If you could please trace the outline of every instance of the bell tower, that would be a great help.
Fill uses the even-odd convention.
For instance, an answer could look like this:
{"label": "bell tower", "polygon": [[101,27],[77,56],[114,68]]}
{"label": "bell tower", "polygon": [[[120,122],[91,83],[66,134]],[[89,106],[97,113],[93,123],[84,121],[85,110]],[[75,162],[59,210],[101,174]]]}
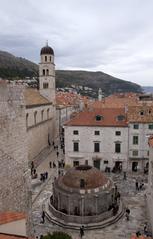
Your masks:
{"label": "bell tower", "polygon": [[39,90],[40,94],[54,104],[55,102],[55,70],[54,57],[54,53],[53,49],[49,46],[48,47],[48,42],[47,42],[45,47],[42,48],[40,52],[40,56],[39,71]]}

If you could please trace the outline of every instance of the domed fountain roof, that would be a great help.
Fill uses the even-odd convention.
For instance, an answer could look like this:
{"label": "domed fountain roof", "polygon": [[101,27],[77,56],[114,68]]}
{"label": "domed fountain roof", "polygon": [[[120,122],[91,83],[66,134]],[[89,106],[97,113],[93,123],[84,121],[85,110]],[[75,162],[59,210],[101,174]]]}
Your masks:
{"label": "domed fountain roof", "polygon": [[[62,177],[61,182],[63,184],[67,187],[77,189],[82,189],[80,188],[87,189],[91,189],[101,187],[107,184],[109,180],[101,171],[93,167],[86,165],[80,165],[80,166],[72,168]],[[84,187],[81,187],[81,183],[82,185]]]}

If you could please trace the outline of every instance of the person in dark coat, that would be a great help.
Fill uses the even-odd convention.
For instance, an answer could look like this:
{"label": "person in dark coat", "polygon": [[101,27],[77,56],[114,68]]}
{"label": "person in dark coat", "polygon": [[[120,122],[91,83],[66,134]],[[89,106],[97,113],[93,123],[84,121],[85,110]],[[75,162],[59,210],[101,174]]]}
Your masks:
{"label": "person in dark coat", "polygon": [[81,226],[80,229],[80,237],[82,238],[84,234],[84,226]]}
{"label": "person in dark coat", "polygon": [[41,223],[43,223],[44,225],[45,219],[45,213],[46,212],[42,211],[42,219]]}

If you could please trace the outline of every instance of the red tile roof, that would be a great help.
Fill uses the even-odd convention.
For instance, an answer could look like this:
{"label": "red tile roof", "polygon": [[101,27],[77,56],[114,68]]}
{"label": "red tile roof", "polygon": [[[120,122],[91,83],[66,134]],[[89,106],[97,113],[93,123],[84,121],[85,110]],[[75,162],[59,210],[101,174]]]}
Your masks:
{"label": "red tile roof", "polygon": [[88,97],[79,95],[79,94],[67,92],[57,92],[56,95],[56,104],[58,105],[69,106],[78,104],[80,100],[84,102],[86,102],[88,99]]}
{"label": "red tile roof", "polygon": [[30,88],[26,88],[24,92],[25,102],[26,106],[37,105],[42,105],[49,104],[52,102],[50,102],[44,97],[40,94],[39,90]]}
{"label": "red tile roof", "polygon": [[[67,126],[94,126],[115,127],[127,127],[127,123],[126,116],[125,112],[123,108],[116,108],[110,109],[112,108],[105,108],[107,109],[102,109],[91,111],[86,111],[78,113],[75,118],[72,119],[68,122],[64,124]],[[126,118],[122,120],[117,120],[118,115],[122,115]],[[96,120],[96,116],[98,115],[102,116],[102,119],[98,121]]]}
{"label": "red tile roof", "polygon": [[0,225],[4,224],[18,220],[25,219],[26,217],[25,213],[19,212],[0,212]]}
{"label": "red tile roof", "polygon": [[0,239],[24,239],[28,237],[18,236],[5,234],[1,234],[0,232]]}

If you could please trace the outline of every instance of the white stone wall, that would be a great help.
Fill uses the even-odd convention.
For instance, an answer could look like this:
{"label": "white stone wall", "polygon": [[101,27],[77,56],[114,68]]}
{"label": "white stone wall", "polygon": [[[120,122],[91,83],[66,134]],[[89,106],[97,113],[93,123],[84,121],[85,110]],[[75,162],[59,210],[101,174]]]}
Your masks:
{"label": "white stone wall", "polygon": [[[27,122],[26,123],[27,127],[28,147],[28,156],[29,160],[31,160],[35,157],[44,149],[48,146],[48,136],[49,134],[49,139],[51,144],[55,140],[57,136],[57,132],[55,131],[58,131],[56,123],[56,117],[54,109],[55,108],[51,105],[42,106],[26,109],[26,115],[28,115],[28,117],[26,117]],[[36,111],[36,119],[35,116],[34,117]],[[42,111],[43,113],[43,118],[42,115]]]}
{"label": "white stone wall", "polygon": [[61,107],[59,106],[58,108],[57,106],[56,113],[58,120],[60,129],[60,131],[62,126],[63,128],[64,123],[69,120],[70,120],[72,113],[76,112],[76,107],[74,106],[67,106],[63,107],[65,106]]}
{"label": "white stone wall", "polygon": [[147,197],[147,202],[148,210],[150,218],[150,220],[152,228],[152,233],[153,231],[153,148],[151,147],[150,146],[149,165],[149,169],[148,182]]}
{"label": "white stone wall", "polygon": [[[104,171],[106,166],[111,168],[111,170],[114,166],[116,161],[118,161],[122,162],[123,170],[127,170],[128,156],[128,140],[127,142],[128,134],[128,128],[126,127],[85,127],[65,126],[65,144],[66,160],[66,164],[73,166],[73,161],[79,161],[80,164],[85,164],[87,159],[89,165],[93,165],[93,160],[97,158],[101,158],[100,165],[100,169]],[[115,142],[120,140],[121,144],[121,153],[115,153]],[[100,152],[98,153],[94,153],[94,142],[100,142]],[[74,141],[79,142],[79,152],[73,152],[73,142],[76,142]],[[79,131],[79,135],[74,135],[72,131],[77,130]],[[121,131],[121,135],[116,137],[115,132],[117,131]],[[100,131],[100,135],[95,135],[94,132],[96,131]],[[108,164],[105,164],[104,161],[108,161]]]}
{"label": "white stone wall", "polygon": [[[129,168],[132,169],[132,162],[138,162],[138,170],[143,170],[146,165],[146,164],[148,161],[149,156],[148,151],[149,153],[148,138],[151,134],[152,136],[153,130],[148,129],[148,127],[149,123],[145,123],[143,124],[141,123],[137,125],[139,125],[139,129],[134,129],[134,123],[130,123],[129,126]],[[133,142],[133,136],[138,136],[138,145],[134,145]],[[137,156],[133,156],[133,151],[136,151],[134,150],[138,150],[138,154]],[[135,124],[137,124],[136,122]]]}

